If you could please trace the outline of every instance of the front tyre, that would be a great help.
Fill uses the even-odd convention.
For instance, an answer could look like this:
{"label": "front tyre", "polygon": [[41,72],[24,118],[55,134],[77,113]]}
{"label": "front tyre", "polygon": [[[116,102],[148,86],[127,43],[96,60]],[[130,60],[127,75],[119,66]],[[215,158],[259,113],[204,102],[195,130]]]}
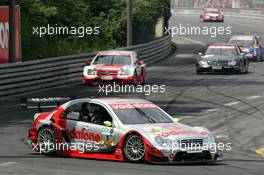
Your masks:
{"label": "front tyre", "polygon": [[42,127],[38,133],[37,138],[37,142],[40,154],[41,153],[47,155],[51,155],[55,154],[55,145],[56,141],[55,137],[55,133],[52,128],[47,126],[47,127]]}
{"label": "front tyre", "polygon": [[137,163],[141,163],[144,159],[145,155],[145,147],[144,140],[139,136],[135,134],[131,134],[133,135],[128,136],[125,142],[124,147],[124,151],[125,157],[126,157],[128,161]]}

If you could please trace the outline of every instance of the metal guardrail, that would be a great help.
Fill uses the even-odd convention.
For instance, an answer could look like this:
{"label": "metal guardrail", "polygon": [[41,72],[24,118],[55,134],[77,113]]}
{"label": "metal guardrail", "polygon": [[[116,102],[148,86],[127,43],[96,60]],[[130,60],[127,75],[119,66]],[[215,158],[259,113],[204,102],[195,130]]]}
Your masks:
{"label": "metal guardrail", "polygon": [[[31,61],[12,64],[8,64],[0,65],[0,96],[4,96],[18,94],[46,88],[48,88],[71,83],[81,82],[83,67],[85,65],[85,61],[91,60],[97,53],[86,53],[88,54],[83,54],[51,58]],[[170,35],[165,37],[145,44],[136,45],[131,47],[117,49],[120,50],[133,50],[142,53],[142,60],[148,64],[150,64],[166,57],[172,52],[172,44]]]}
{"label": "metal guardrail", "polygon": [[[264,20],[264,11],[249,10],[237,9],[220,9],[224,12],[225,16],[237,18],[242,18],[253,19]],[[172,14],[185,15],[199,15],[201,12],[201,8],[175,8],[171,9],[171,11]]]}

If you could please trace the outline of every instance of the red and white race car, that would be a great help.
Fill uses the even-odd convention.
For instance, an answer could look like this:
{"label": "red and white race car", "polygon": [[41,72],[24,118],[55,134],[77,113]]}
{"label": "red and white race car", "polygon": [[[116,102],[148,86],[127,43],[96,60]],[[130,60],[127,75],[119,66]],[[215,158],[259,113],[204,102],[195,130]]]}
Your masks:
{"label": "red and white race car", "polygon": [[132,51],[108,51],[104,52],[99,52],[91,62],[87,62],[87,66],[84,67],[83,72],[83,80],[86,84],[105,83],[112,82],[116,82],[128,84],[144,84],[146,81],[146,66],[143,61],[140,61],[136,52]]}
{"label": "red and white race car", "polygon": [[[203,127],[192,127],[176,122],[171,116],[154,104],[148,101],[142,99],[120,98],[84,98],[69,101],[49,112],[44,112],[35,114],[32,126],[29,130],[25,143],[35,150],[43,154],[96,159],[137,162],[146,161],[156,163],[212,162],[223,160],[222,153],[216,146],[216,143],[212,133]],[[37,103],[36,108],[42,109],[46,103],[50,108],[51,103],[59,103],[69,100],[68,98],[34,98],[32,99],[25,99],[22,104],[24,108],[34,108],[30,103]]]}
{"label": "red and white race car", "polygon": [[202,22],[206,22],[215,21],[224,22],[224,13],[219,10],[220,9],[214,8],[205,8],[207,9],[203,9],[200,15],[200,21]]}

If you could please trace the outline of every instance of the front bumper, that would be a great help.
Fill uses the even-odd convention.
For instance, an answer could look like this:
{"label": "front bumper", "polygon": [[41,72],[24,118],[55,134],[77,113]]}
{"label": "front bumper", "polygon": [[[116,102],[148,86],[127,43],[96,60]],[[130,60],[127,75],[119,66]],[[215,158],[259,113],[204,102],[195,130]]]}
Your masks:
{"label": "front bumper", "polygon": [[84,83],[89,84],[107,83],[114,83],[112,82],[120,83],[129,84],[134,83],[134,76],[119,76],[115,75],[107,76],[98,76],[94,75],[96,76],[83,76],[83,78],[82,78]]}
{"label": "front bumper", "polygon": [[162,157],[152,154],[147,153],[146,157],[147,155],[146,161],[151,163],[160,164],[179,164],[198,163],[210,163],[219,162],[223,161],[223,154],[220,152],[215,153],[211,153],[208,151],[204,151],[200,153],[195,153],[179,152],[171,159],[167,157],[164,156]]}
{"label": "front bumper", "polygon": [[199,72],[209,72],[207,73],[214,72],[236,72],[240,70],[240,66],[219,66],[216,68],[212,67],[214,66],[207,67],[203,67],[199,65],[196,65],[196,71]]}
{"label": "front bumper", "polygon": [[152,146],[147,145],[146,147],[146,151],[145,160],[147,162],[158,164],[169,164],[188,163],[201,163],[218,162],[223,161],[223,156],[222,151],[216,150],[213,151],[209,149],[203,149],[197,152],[187,152],[187,150],[173,150],[175,151],[169,150],[161,150]]}
{"label": "front bumper", "polygon": [[218,17],[213,17],[209,16],[211,17],[205,17],[203,18],[205,22],[206,21],[224,21],[224,18]]}

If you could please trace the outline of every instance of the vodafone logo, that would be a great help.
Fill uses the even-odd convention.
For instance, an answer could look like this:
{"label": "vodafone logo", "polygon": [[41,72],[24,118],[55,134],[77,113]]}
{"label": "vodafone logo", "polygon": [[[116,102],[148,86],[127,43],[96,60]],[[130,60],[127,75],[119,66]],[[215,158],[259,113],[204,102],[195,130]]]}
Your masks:
{"label": "vodafone logo", "polygon": [[86,132],[83,128],[81,131],[73,129],[73,130],[68,131],[68,137],[71,139],[75,139],[89,141],[87,140],[92,141],[99,142],[101,141],[101,137],[100,134],[91,132]]}
{"label": "vodafone logo", "polygon": [[9,36],[8,38],[9,32],[9,23],[7,22],[0,22],[0,47],[1,49],[5,49],[8,48],[8,40]]}
{"label": "vodafone logo", "polygon": [[131,104],[127,103],[129,104],[112,104],[110,105],[113,110],[120,110],[127,109],[142,108],[157,108],[157,106],[151,103],[129,103]]}

